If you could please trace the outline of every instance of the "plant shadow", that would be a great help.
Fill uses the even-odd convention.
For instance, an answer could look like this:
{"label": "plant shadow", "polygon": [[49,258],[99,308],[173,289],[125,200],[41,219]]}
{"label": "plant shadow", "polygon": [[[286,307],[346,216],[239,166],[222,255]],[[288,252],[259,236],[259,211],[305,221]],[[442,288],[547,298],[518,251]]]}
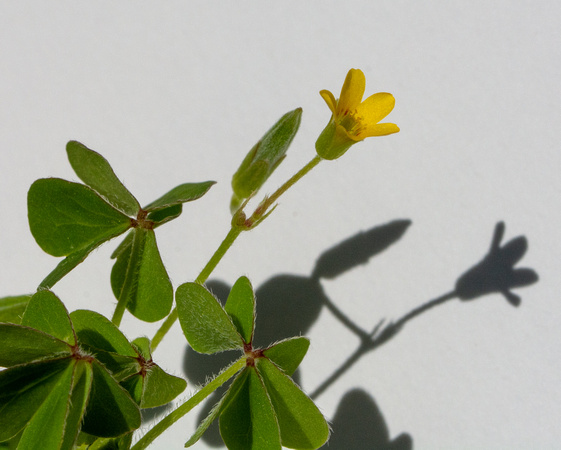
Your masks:
{"label": "plant shadow", "polygon": [[[504,223],[500,222],[496,225],[490,249],[483,259],[465,272],[457,279],[454,289],[417,307],[397,320],[385,324],[383,319],[369,331],[362,329],[347,317],[326,295],[321,284],[321,279],[333,279],[378,255],[400,239],[412,222],[402,218],[356,234],[328,249],[320,255],[310,276],[287,274],[275,275],[256,289],[257,315],[254,343],[256,347],[265,347],[277,341],[294,336],[305,335],[317,320],[323,308],[327,308],[338,320],[360,339],[359,347],[310,394],[310,398],[316,399],[348,371],[365,355],[389,341],[412,319],[443,303],[455,299],[469,301],[491,293],[501,292],[510,304],[518,307],[521,298],[512,293],[510,289],[535,283],[539,277],[531,268],[514,269],[514,265],[520,260],[527,250],[527,239],[522,236],[513,239],[504,245],[500,245],[505,229]],[[412,438],[405,433],[391,442],[381,413],[372,398],[364,391],[354,389],[347,393],[341,401],[333,420],[334,434],[325,448],[334,449],[371,449],[405,450],[412,448]],[[239,357],[239,352],[227,352],[211,355],[200,354],[187,347],[183,365],[185,374],[192,384],[204,384],[210,374],[216,374],[231,362]],[[222,281],[212,280],[205,284],[223,305],[230,291],[230,286]],[[201,438],[209,445],[215,447],[223,446],[216,421]],[[203,420],[225,390],[213,394],[206,402],[199,416],[199,421]],[[299,370],[292,377],[299,384]],[[351,423],[355,433],[346,433]]]}
{"label": "plant shadow", "polygon": [[394,439],[390,439],[389,431],[383,416],[376,403],[368,393],[360,389],[352,389],[345,394],[339,403],[332,422],[332,433],[328,442],[321,449],[328,450],[412,450],[413,442],[411,436],[405,433],[401,434]]}

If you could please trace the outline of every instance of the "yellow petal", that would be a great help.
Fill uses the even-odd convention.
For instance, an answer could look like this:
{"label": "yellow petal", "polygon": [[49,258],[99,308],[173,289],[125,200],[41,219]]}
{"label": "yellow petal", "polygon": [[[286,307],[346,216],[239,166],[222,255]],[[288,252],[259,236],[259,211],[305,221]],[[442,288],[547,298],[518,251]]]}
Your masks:
{"label": "yellow petal", "polygon": [[362,71],[358,69],[350,69],[343,85],[339,99],[337,110],[337,115],[339,116],[344,114],[349,111],[353,111],[360,103],[364,94],[365,88],[365,77]]}
{"label": "yellow petal", "polygon": [[356,116],[360,118],[361,122],[368,127],[371,124],[375,124],[387,116],[393,109],[395,105],[395,100],[392,94],[386,93],[377,93],[367,98],[366,100],[356,107]]}
{"label": "yellow petal", "polygon": [[320,94],[329,107],[333,114],[336,114],[336,108],[337,102],[334,96],[330,91],[326,90],[322,90],[321,89]]}
{"label": "yellow petal", "polygon": [[391,123],[383,123],[379,124],[375,124],[367,125],[365,129],[361,131],[360,135],[360,139],[364,139],[368,137],[379,136],[383,136],[399,132],[400,131],[399,127],[395,124]]}

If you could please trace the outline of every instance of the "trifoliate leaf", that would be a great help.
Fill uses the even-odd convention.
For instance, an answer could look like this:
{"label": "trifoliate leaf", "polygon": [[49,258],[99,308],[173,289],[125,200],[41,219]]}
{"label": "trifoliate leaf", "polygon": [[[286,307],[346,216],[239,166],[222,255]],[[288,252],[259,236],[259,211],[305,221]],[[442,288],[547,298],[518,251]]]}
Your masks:
{"label": "trifoliate leaf", "polygon": [[113,206],[117,209],[130,216],[136,216],[140,209],[140,205],[136,199],[128,190],[117,177],[106,159],[98,153],[89,149],[79,142],[74,141],[70,141],[66,147],[68,158],[73,169],[81,180],[99,194]]}
{"label": "trifoliate leaf", "polygon": [[258,358],[254,364],[264,382],[268,394],[273,405],[280,429],[282,445],[289,448],[300,449],[316,449],[322,446],[327,440],[329,436],[329,427],[323,416],[311,399],[307,397],[291,379],[266,358]]}
{"label": "trifoliate leaf", "polygon": [[253,335],[255,316],[255,299],[252,286],[248,278],[241,276],[235,283],[231,289],[224,308],[231,318],[238,331],[246,343],[251,343]]}
{"label": "trifoliate leaf", "polygon": [[266,449],[270,450],[281,449],[279,428],[272,405],[262,380],[253,367],[248,367],[235,380],[228,398],[225,402],[219,421],[221,435],[229,450],[259,450]]}
{"label": "trifoliate leaf", "polygon": [[56,178],[35,180],[28,193],[28,215],[29,223],[32,234],[41,248],[46,252],[54,256],[67,256],[98,243],[103,242],[124,232],[132,225],[128,217],[108,204],[91,189],[83,185]]}
{"label": "trifoliate leaf", "polygon": [[176,300],[178,317],[184,334],[192,348],[199,353],[213,353],[233,349],[243,349],[243,340],[230,318],[218,301],[206,288],[196,283],[185,283],[176,290]]}
{"label": "trifoliate leaf", "polygon": [[59,300],[55,294],[47,290],[40,290],[30,300],[22,320],[22,325],[42,331],[63,341],[72,346],[76,345],[76,341],[71,321],[67,311],[63,303]]}

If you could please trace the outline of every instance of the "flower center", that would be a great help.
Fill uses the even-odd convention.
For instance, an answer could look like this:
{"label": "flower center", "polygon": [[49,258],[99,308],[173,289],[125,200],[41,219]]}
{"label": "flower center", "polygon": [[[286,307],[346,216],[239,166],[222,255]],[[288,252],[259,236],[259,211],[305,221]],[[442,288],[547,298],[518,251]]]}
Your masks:
{"label": "flower center", "polygon": [[340,120],[339,123],[349,134],[354,136],[358,136],[364,131],[364,127],[363,123],[364,117],[358,116],[356,110],[352,111],[345,111]]}

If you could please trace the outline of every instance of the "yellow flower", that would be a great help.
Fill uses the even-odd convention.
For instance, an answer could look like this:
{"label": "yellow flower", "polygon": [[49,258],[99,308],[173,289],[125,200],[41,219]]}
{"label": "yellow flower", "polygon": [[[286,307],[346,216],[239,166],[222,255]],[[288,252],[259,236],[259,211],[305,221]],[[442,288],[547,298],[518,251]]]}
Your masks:
{"label": "yellow flower", "polygon": [[354,144],[368,137],[387,135],[398,132],[399,128],[394,123],[378,123],[383,119],[393,110],[395,103],[394,97],[388,93],[379,93],[372,95],[362,102],[362,98],[365,90],[365,77],[362,71],[358,69],[351,69],[348,74],[341,90],[340,98],[336,100],[333,94],[327,90],[321,90],[320,94],[327,104],[332,113],[330,121],[319,137],[316,143],[317,154],[324,159],[332,160],[340,157]]}

